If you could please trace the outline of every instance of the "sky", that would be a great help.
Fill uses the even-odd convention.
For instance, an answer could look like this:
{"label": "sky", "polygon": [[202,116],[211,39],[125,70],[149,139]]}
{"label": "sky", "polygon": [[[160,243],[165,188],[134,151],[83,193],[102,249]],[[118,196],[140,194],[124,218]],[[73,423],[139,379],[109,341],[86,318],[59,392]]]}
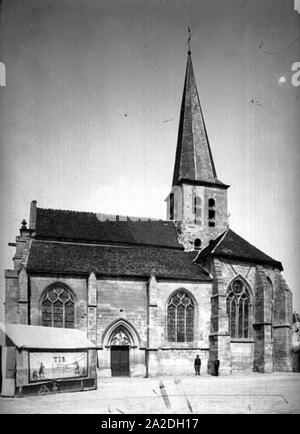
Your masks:
{"label": "sky", "polygon": [[[283,263],[283,274],[294,295],[294,310],[300,311],[299,231],[300,204],[298,187],[300,155],[299,87],[292,83],[292,65],[300,61],[300,16],[291,0],[2,0],[0,20],[0,60],[6,66],[6,86],[0,87],[0,195],[1,205],[0,246],[0,274],[12,266],[13,249],[6,244],[14,241],[24,217],[28,222],[30,201],[36,199],[39,207],[112,213],[160,218],[166,218],[165,199],[171,187],[187,53],[187,27],[192,29],[192,58],[200,98],[218,176],[221,181],[228,184],[230,228],[270,256]],[[4,277],[0,281],[0,293],[3,301]]]}

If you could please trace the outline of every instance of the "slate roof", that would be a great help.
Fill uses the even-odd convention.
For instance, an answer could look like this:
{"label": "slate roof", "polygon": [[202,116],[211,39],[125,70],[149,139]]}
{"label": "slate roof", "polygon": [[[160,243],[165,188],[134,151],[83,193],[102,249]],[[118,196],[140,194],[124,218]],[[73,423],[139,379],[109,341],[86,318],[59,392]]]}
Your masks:
{"label": "slate roof", "polygon": [[119,244],[132,245],[141,245],[158,246],[183,250],[183,246],[178,243],[177,235],[175,226],[172,221],[150,220],[133,221],[129,219],[125,221],[104,221],[100,220],[96,213],[61,210],[37,208],[36,216],[35,239],[45,239],[95,243]]}
{"label": "slate roof", "polygon": [[157,278],[204,281],[211,281],[210,274],[200,266],[192,262],[195,257],[195,252],[188,252],[172,249],[167,249],[136,246],[128,247],[118,247],[89,244],[55,242],[32,240],[26,266],[29,272],[88,275],[93,270],[97,276],[121,276],[150,278],[151,268],[154,267]]}
{"label": "slate roof", "polygon": [[275,260],[258,249],[230,229],[228,229],[216,238],[197,255],[197,260],[209,256],[214,256],[227,257],[233,259],[261,264],[271,265],[281,270],[282,272],[283,268],[281,262]]}
{"label": "slate roof", "polygon": [[195,79],[190,50],[188,55],[180,116],[176,154],[173,176],[173,185],[177,185],[181,181],[188,181],[212,184],[216,184],[227,188],[227,186],[218,180],[204,120]]}

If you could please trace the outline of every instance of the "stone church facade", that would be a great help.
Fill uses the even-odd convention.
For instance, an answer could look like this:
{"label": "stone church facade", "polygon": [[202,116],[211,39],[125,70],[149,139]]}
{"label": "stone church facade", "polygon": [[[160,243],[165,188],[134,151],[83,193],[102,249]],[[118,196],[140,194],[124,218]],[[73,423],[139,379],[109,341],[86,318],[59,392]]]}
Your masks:
{"label": "stone church facade", "polygon": [[189,51],[184,85],[172,188],[167,200],[167,220],[135,219],[121,216],[107,217],[103,214],[38,208],[36,201],[31,202],[29,224],[24,220],[15,243],[10,243],[16,250],[13,270],[5,270],[5,322],[12,323],[83,329],[98,348],[99,376],[145,376],[193,374],[193,360],[198,353],[202,361],[202,371],[212,373],[214,359],[220,359],[220,374],[228,374],[234,371],[253,372],[291,371],[292,294],[281,274],[282,264],[257,249],[230,229],[228,225],[227,200],[228,185],[218,180],[200,103]]}

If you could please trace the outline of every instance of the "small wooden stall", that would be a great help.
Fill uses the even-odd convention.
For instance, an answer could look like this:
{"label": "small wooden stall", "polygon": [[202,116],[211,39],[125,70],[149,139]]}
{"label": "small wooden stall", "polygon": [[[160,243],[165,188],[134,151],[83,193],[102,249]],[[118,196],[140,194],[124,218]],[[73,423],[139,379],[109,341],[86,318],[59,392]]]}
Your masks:
{"label": "small wooden stall", "polygon": [[57,328],[11,324],[0,324],[1,362],[1,396],[10,396],[37,395],[64,392],[89,390],[97,388],[97,348],[86,336],[85,332],[74,329]]}

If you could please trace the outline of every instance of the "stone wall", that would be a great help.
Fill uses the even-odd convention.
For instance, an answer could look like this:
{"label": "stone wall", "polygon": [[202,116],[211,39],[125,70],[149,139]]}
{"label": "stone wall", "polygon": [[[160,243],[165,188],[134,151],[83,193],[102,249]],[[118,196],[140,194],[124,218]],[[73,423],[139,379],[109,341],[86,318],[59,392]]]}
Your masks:
{"label": "stone wall", "polygon": [[185,375],[195,375],[194,366],[194,361],[197,355],[199,355],[201,360],[201,373],[207,374],[208,366],[208,357],[209,353],[208,349],[193,348],[191,349],[160,349],[155,352],[151,352],[150,361],[150,367],[149,371],[151,376],[178,375],[178,376]]}
{"label": "stone wall", "polygon": [[102,349],[98,351],[99,367],[99,372],[100,376],[111,376],[111,370],[110,347],[109,337],[113,332],[114,327],[121,325],[128,331],[132,339],[129,357],[130,376],[145,376],[145,355],[147,324],[147,309],[146,282],[138,280],[106,279],[99,279],[97,282],[97,346]]}
{"label": "stone wall", "polygon": [[5,323],[19,324],[19,313],[18,302],[19,298],[18,287],[18,275],[17,271],[13,270],[5,270]]}
{"label": "stone wall", "polygon": [[236,371],[253,372],[254,347],[254,343],[248,342],[231,342],[230,346],[232,371]]}
{"label": "stone wall", "polygon": [[220,362],[220,374],[231,374],[230,338],[228,324],[228,319],[226,309],[226,303],[227,285],[226,278],[224,275],[224,262],[215,259],[209,268],[214,278],[211,301],[211,323],[209,340],[210,338],[210,345],[208,369],[211,374],[214,372],[214,362],[217,358]]}
{"label": "stone wall", "polygon": [[[97,285],[98,300],[97,309],[97,344],[103,348],[98,352],[101,375],[110,375],[110,355],[109,346],[106,337],[110,332],[113,326],[121,324],[130,331],[131,326],[138,337],[137,348],[130,348],[130,376],[145,375],[153,376],[160,375],[171,375],[175,373],[190,373],[193,369],[193,360],[197,354],[202,354],[204,362],[203,369],[207,370],[207,363],[209,343],[208,339],[210,324],[210,307],[211,285],[207,284],[157,281],[153,276],[150,282],[118,280],[98,280]],[[195,301],[196,306],[195,323],[195,334],[193,342],[185,343],[168,342],[167,333],[167,305],[170,295],[180,288],[188,291]],[[147,337],[147,296],[149,301],[149,334]],[[148,352],[148,370],[146,373],[147,357]]]}
{"label": "stone wall", "polygon": [[292,371],[292,357],[291,353],[292,343],[292,327],[291,329],[292,321],[292,294],[281,274],[277,272],[274,277],[276,288],[274,303],[273,335],[274,345],[274,358],[275,370],[280,371]]}
{"label": "stone wall", "polygon": [[[181,228],[181,241],[187,250],[193,248],[194,242],[197,238],[201,240],[201,245],[204,246],[221,233],[226,230],[228,226],[227,207],[227,190],[216,188],[183,184],[183,216],[180,228]],[[213,227],[209,226],[208,210],[209,212],[208,202],[211,197],[215,200],[215,226]],[[197,217],[194,211],[194,200],[195,196],[200,198],[197,214]],[[195,222],[196,216],[197,218],[196,223]]]}
{"label": "stone wall", "polygon": [[[254,370],[261,372],[271,372],[275,370],[292,370],[290,352],[291,345],[290,340],[292,317],[292,299],[291,294],[280,272],[270,266],[258,266],[254,264],[237,261],[216,258],[205,264],[214,276],[213,293],[211,305],[212,310],[210,344],[210,361],[217,357],[221,360],[221,368],[228,367],[227,371],[245,368],[247,371],[252,362]],[[239,276],[248,285],[252,305],[250,318],[251,324],[248,342],[238,343],[231,340],[229,334],[228,321],[225,302],[228,288],[232,280]],[[242,348],[245,348],[245,355],[242,359]],[[227,346],[230,341],[230,350]],[[227,359],[230,354],[230,360]]]}
{"label": "stone wall", "polygon": [[[149,316],[150,320],[149,329],[150,333],[149,376],[159,375],[188,374],[193,373],[193,365],[196,355],[199,354],[202,359],[202,370],[207,373],[207,366],[209,345],[210,313],[211,284],[203,283],[159,282],[153,277],[149,285],[149,296],[150,308]],[[183,289],[188,292],[195,302],[195,313],[194,336],[193,342],[184,343],[176,342],[169,342],[167,334],[167,306],[170,296],[179,289]]]}
{"label": "stone wall", "polygon": [[121,319],[126,321],[132,325],[138,332],[141,346],[146,346],[147,309],[146,286],[146,281],[124,280],[119,279],[111,280],[98,279],[97,282],[97,345],[101,347],[104,342],[106,333],[111,325]]}
{"label": "stone wall", "polygon": [[[98,279],[92,273],[89,277],[29,276],[23,266],[18,270],[6,270],[6,323],[29,323],[35,325],[41,325],[41,314],[40,303],[43,292],[50,284],[61,282],[68,286],[75,295],[75,327],[86,331],[88,336],[99,346],[99,357],[100,369],[108,375],[110,367],[110,350],[105,338],[115,325],[122,324],[129,329],[133,339],[130,352],[130,372],[131,376],[158,375],[167,375],[175,372],[189,373],[193,360],[198,353],[203,360],[202,369],[212,372],[212,362],[217,356],[221,362],[221,373],[225,374],[237,369],[249,370],[252,361],[255,369],[261,372],[269,372],[274,369],[288,371],[292,369],[291,348],[292,296],[279,270],[264,266],[258,267],[254,264],[215,258],[211,262],[206,264],[214,277],[213,285],[209,283],[166,281],[157,281],[154,273],[148,281],[123,279]],[[226,307],[226,296],[229,284],[237,275],[247,282],[252,303],[250,335],[248,342],[238,343],[230,340]],[[178,289],[185,289],[195,301],[195,330],[193,342],[185,343],[168,342],[167,331],[167,304],[170,296]],[[149,368],[147,372],[147,353]]]}

